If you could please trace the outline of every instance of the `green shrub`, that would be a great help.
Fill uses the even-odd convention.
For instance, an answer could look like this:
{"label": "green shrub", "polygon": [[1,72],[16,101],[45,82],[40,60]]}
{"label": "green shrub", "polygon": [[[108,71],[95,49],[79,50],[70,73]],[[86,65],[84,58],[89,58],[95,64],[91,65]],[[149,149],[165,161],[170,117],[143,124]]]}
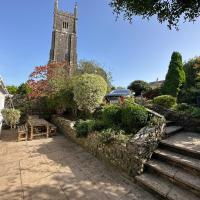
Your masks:
{"label": "green shrub", "polygon": [[106,126],[103,120],[97,119],[96,121],[95,119],[94,130],[97,131],[101,131],[106,128]]}
{"label": "green shrub", "polygon": [[121,129],[120,129],[108,128],[110,129],[105,129],[99,133],[100,138],[101,142],[105,144],[109,144],[115,141],[117,141],[121,144],[122,143],[127,143],[131,136],[132,135],[127,135],[125,131]]}
{"label": "green shrub", "polygon": [[143,96],[148,99],[152,99],[158,96],[160,96],[161,92],[161,89],[159,88],[154,88],[156,89],[152,89],[146,92],[145,92]]}
{"label": "green shrub", "polygon": [[122,125],[127,131],[135,133],[137,131],[141,128],[147,125],[148,117],[148,113],[144,107],[139,105],[132,105],[128,104],[123,106],[121,112],[121,117]]}
{"label": "green shrub", "polygon": [[76,129],[76,136],[79,137],[87,137],[88,133],[92,132],[94,129],[95,125],[95,121],[93,120],[89,120],[83,121],[85,120],[81,120],[77,121],[75,125]]}
{"label": "green shrub", "polygon": [[183,103],[193,104],[193,105],[197,104],[197,97],[200,96],[200,89],[192,87],[190,88],[181,90],[178,97],[178,102]]}
{"label": "green shrub", "polygon": [[19,110],[15,109],[11,108],[13,109],[3,109],[1,112],[6,124],[10,126],[11,126],[11,128],[15,127],[16,125],[19,121],[21,115]]}
{"label": "green shrub", "polygon": [[200,118],[200,108],[188,105],[189,104],[181,103],[183,104],[178,104],[175,108],[175,110],[179,112],[184,115],[185,114],[194,118]]}
{"label": "green shrub", "polygon": [[200,84],[200,56],[198,57],[196,57],[190,60],[184,64],[184,68],[186,76],[186,80],[185,87],[186,90],[192,88],[197,88],[195,89],[199,88]]}
{"label": "green shrub", "polygon": [[92,74],[83,74],[77,79],[75,84],[74,85],[74,99],[77,104],[79,109],[90,113],[94,112],[97,107],[102,103],[103,99],[106,94],[107,90],[107,84],[106,82],[101,76]]}
{"label": "green shrub", "polygon": [[189,113],[191,113],[191,116],[195,118],[198,118],[199,120],[200,116],[200,108],[196,107],[192,107],[191,105],[191,109]]}
{"label": "green shrub", "polygon": [[171,108],[176,105],[176,98],[172,96],[168,95],[163,95],[161,96],[155,97],[153,100],[153,104],[155,105],[159,105],[169,109],[170,108]]}
{"label": "green shrub", "polygon": [[121,109],[119,105],[113,104],[112,105],[108,105],[103,108],[102,115],[102,119],[106,125],[111,126],[109,127],[115,126],[120,124],[121,120]]}
{"label": "green shrub", "polygon": [[105,144],[109,144],[113,142],[115,140],[116,134],[115,130],[111,128],[104,130],[100,133],[100,138],[101,142]]}
{"label": "green shrub", "polygon": [[177,104],[177,107],[176,105],[175,110],[180,111],[185,111],[189,109],[191,107],[189,105],[185,103],[180,103],[182,104]]}
{"label": "green shrub", "polygon": [[80,62],[78,64],[77,68],[75,72],[75,74],[79,75],[86,74],[95,74],[100,76],[106,81],[108,86],[108,90],[110,91],[112,86],[111,82],[112,78],[111,73],[105,70],[104,67],[95,61],[91,60],[80,60]]}
{"label": "green shrub", "polygon": [[125,104],[135,104],[135,100],[134,97],[126,97],[124,101]]}

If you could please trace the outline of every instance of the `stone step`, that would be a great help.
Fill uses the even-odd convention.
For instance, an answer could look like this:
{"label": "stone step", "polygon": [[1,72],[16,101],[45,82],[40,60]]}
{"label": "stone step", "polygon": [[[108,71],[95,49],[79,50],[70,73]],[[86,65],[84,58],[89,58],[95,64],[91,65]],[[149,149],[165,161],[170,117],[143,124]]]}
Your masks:
{"label": "stone step", "polygon": [[174,182],[179,186],[191,191],[193,193],[200,196],[200,177],[192,174],[187,171],[175,166],[168,164],[165,162],[160,161],[153,159],[146,163],[146,165],[149,171],[154,171],[152,172],[158,173],[162,176],[167,178],[173,182]]}
{"label": "stone step", "polygon": [[166,179],[158,175],[149,173],[145,173],[141,175],[136,177],[137,182],[144,187],[149,191],[150,191],[155,195],[161,197],[162,199],[173,200],[200,200],[200,198],[189,191],[183,189],[175,185]]}
{"label": "stone step", "polygon": [[174,152],[164,149],[157,149],[156,151],[155,149],[153,156],[154,158],[158,158],[164,161],[176,166],[181,167],[195,175],[200,175],[200,160],[195,158],[194,158],[184,155]]}
{"label": "stone step", "polygon": [[160,148],[169,150],[173,152],[179,153],[183,155],[186,155],[193,158],[200,159],[200,152],[199,150],[191,149],[193,148],[188,148],[187,144],[181,146],[180,144],[179,146],[180,141],[177,141],[177,143],[173,143],[169,141],[171,140],[165,139],[167,140],[162,140],[159,145]]}
{"label": "stone step", "polygon": [[183,130],[183,127],[179,126],[175,126],[169,125],[171,126],[167,126],[165,132],[167,136],[171,136],[180,131]]}
{"label": "stone step", "polygon": [[170,126],[175,124],[175,121],[173,121],[167,120],[166,123],[167,126]]}
{"label": "stone step", "polygon": [[197,133],[187,132],[182,131],[178,133],[177,134],[166,139],[161,141],[160,143],[160,147],[166,149],[185,155],[190,156],[194,158],[200,159],[200,134]]}

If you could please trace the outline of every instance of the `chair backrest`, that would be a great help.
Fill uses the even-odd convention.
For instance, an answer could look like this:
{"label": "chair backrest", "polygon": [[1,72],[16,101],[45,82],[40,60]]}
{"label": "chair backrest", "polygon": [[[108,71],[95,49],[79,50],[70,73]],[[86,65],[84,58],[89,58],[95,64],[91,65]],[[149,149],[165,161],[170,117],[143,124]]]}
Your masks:
{"label": "chair backrest", "polygon": [[39,115],[29,115],[28,117],[28,121],[30,119],[39,119]]}

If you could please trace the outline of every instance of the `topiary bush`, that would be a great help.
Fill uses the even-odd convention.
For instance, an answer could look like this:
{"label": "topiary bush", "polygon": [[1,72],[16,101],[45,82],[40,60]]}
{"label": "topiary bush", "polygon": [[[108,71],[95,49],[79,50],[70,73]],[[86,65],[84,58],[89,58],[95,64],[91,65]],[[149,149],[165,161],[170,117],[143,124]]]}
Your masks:
{"label": "topiary bush", "polygon": [[77,104],[79,109],[90,113],[94,112],[97,107],[102,103],[103,99],[106,94],[107,90],[107,84],[106,82],[101,76],[93,74],[84,74],[77,78],[75,85],[74,83],[74,99]]}
{"label": "topiary bush", "polygon": [[105,125],[110,126],[108,127],[118,126],[121,122],[121,107],[119,105],[113,104],[112,105],[108,105],[103,108],[102,113],[102,119]]}
{"label": "topiary bush", "polygon": [[136,105],[126,104],[128,105],[124,105],[121,110],[121,119],[122,125],[126,131],[133,133],[134,133],[143,127],[147,125],[148,119],[148,113],[146,109],[142,106],[138,105],[134,104]]}
{"label": "topiary bush", "polygon": [[173,52],[169,66],[168,72],[166,76],[166,78],[164,84],[161,89],[161,93],[164,95],[170,95],[176,97],[177,97],[179,93],[181,88],[185,82],[186,76],[185,77],[185,72],[183,66],[182,58],[181,54],[177,52]]}
{"label": "topiary bush", "polygon": [[11,128],[15,128],[16,124],[20,122],[19,121],[21,115],[19,110],[11,108],[12,109],[3,109],[1,112],[6,124],[9,126],[11,126]]}
{"label": "topiary bush", "polygon": [[153,100],[153,104],[155,105],[159,105],[169,109],[170,108],[174,107],[176,105],[177,99],[174,97],[170,95],[160,95],[162,96],[155,97]]}
{"label": "topiary bush", "polygon": [[75,125],[76,129],[76,137],[80,137],[79,138],[83,137],[87,137],[88,133],[92,132],[93,130],[94,132],[95,122],[94,120],[89,120],[83,121],[85,120],[80,120],[78,121],[77,121]]}

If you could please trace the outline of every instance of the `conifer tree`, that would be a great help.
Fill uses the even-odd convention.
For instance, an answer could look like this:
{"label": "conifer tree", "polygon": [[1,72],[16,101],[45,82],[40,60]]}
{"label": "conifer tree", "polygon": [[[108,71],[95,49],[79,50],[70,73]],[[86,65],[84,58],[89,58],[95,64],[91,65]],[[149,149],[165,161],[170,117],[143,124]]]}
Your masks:
{"label": "conifer tree", "polygon": [[164,84],[162,88],[162,94],[169,95],[173,95],[171,96],[177,97],[178,94],[182,85],[184,84],[185,80],[185,74],[183,66],[182,57],[180,53],[178,52],[173,52],[170,63],[168,71]]}

